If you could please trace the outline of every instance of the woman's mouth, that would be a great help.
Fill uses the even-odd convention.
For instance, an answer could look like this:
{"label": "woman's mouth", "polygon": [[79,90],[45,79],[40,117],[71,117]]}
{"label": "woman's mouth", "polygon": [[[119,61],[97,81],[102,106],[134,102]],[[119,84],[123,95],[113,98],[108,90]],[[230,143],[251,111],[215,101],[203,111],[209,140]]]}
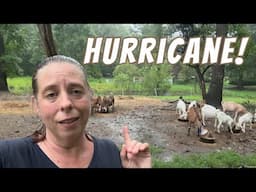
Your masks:
{"label": "woman's mouth", "polygon": [[61,124],[71,124],[79,119],[79,117],[73,117],[75,118],[71,118],[65,119],[61,121],[58,122]]}

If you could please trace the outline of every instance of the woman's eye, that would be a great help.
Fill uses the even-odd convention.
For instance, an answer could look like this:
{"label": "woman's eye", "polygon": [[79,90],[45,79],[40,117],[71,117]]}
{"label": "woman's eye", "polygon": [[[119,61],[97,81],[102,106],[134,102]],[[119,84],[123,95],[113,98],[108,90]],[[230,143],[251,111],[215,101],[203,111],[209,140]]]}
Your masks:
{"label": "woman's eye", "polygon": [[72,94],[78,95],[82,94],[82,91],[77,89],[73,89],[75,90],[72,90]]}
{"label": "woman's eye", "polygon": [[56,97],[57,94],[55,93],[49,93],[45,96],[48,96],[46,97],[50,99]]}

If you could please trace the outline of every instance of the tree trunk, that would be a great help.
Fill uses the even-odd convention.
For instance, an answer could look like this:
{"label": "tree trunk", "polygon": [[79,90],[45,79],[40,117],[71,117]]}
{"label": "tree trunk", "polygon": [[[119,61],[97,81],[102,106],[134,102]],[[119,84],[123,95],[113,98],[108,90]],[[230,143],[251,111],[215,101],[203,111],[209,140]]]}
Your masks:
{"label": "tree trunk", "polygon": [[[4,64],[2,60],[0,63],[0,91],[10,92],[9,91],[7,81],[7,76],[5,71],[4,70]],[[4,53],[4,41],[3,36],[4,35],[0,34],[0,58]]]}
{"label": "tree trunk", "polygon": [[199,80],[199,84],[201,91],[203,100],[205,101],[206,99],[206,88],[205,83],[204,76],[200,69],[199,65],[195,65],[195,69]]}
{"label": "tree trunk", "polygon": [[[219,54],[218,61],[216,65],[215,63],[212,67],[212,75],[210,83],[208,92],[206,96],[206,103],[207,103],[216,107],[217,108],[221,108],[222,110],[221,101],[222,103],[223,86],[223,82],[225,70],[225,66],[224,64],[220,64],[221,56],[223,55]],[[224,41],[224,36],[225,38],[228,30],[228,24],[217,24],[216,27],[217,36],[221,36],[223,37],[220,49],[220,53],[222,53]]]}
{"label": "tree trunk", "polygon": [[51,25],[52,24],[37,24],[39,31],[40,36],[43,43],[44,49],[45,47],[46,55],[49,56],[57,55],[56,47],[55,46],[52,32]]}
{"label": "tree trunk", "polygon": [[237,89],[242,90],[244,88],[243,85],[243,71],[241,70],[239,70],[238,75],[238,80],[236,84],[237,84]]}

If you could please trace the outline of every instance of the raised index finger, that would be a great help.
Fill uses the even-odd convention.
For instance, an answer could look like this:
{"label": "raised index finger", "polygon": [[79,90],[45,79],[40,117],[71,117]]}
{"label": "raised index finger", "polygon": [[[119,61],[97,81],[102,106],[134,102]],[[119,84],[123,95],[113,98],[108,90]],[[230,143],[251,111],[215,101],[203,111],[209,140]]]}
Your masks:
{"label": "raised index finger", "polygon": [[123,135],[125,144],[128,144],[131,140],[129,133],[128,128],[126,125],[123,129]]}

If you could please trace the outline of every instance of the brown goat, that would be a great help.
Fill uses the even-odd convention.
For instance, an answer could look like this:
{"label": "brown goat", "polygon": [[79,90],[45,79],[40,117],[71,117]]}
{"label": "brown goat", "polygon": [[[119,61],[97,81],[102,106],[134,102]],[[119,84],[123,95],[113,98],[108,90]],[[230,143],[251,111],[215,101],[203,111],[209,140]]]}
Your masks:
{"label": "brown goat", "polygon": [[91,114],[94,114],[94,112],[99,112],[100,109],[101,99],[102,101],[101,96],[96,96],[98,97],[92,97],[91,104]]}
{"label": "brown goat", "polygon": [[222,102],[223,111],[226,112],[233,112],[234,114],[234,118],[233,118],[235,122],[237,122],[237,118],[242,115],[246,113],[247,111],[247,109],[242,105],[234,102],[228,101],[226,102]]}
{"label": "brown goat", "polygon": [[114,106],[115,100],[113,95],[109,96],[104,96],[100,105],[101,105],[100,108],[100,112],[102,112],[107,113],[111,111],[112,112],[114,112]]}
{"label": "brown goat", "polygon": [[201,131],[202,130],[200,130],[203,124],[202,123],[202,118],[200,105],[197,102],[196,104],[192,104],[194,105],[188,109],[188,137],[190,134],[191,127],[193,124],[193,127],[198,127],[198,137],[199,135]]}

